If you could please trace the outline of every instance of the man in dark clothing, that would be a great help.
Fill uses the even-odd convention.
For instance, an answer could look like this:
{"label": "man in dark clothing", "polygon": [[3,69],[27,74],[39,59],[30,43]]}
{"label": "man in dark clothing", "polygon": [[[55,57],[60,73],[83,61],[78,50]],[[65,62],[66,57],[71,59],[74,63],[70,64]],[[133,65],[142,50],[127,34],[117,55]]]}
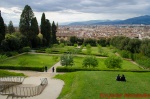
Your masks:
{"label": "man in dark clothing", "polygon": [[45,72],[47,72],[47,66],[45,66]]}
{"label": "man in dark clothing", "polygon": [[56,71],[55,70],[53,66],[52,68],[52,72]]}
{"label": "man in dark clothing", "polygon": [[120,76],[119,73],[116,79],[118,81],[120,81]]}
{"label": "man in dark clothing", "polygon": [[124,74],[123,76],[122,74],[121,81],[126,81]]}

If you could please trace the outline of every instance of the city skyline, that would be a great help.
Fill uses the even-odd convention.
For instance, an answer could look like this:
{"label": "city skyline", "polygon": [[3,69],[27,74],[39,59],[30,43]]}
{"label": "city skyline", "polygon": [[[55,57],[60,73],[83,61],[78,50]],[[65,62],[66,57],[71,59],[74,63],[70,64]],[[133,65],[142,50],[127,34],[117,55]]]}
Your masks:
{"label": "city skyline", "polygon": [[50,0],[41,1],[37,0],[1,0],[0,7],[1,13],[5,23],[7,26],[10,20],[13,22],[14,26],[19,26],[20,16],[25,5],[29,5],[32,9],[38,21],[38,25],[40,25],[41,17],[43,12],[45,13],[47,20],[48,18],[52,24],[52,21],[58,22],[60,24],[64,24],[64,23],[81,21],[94,20],[118,20],[123,20],[129,18],[143,15],[147,15],[149,14],[150,4],[148,0],[54,0],[56,1]]}

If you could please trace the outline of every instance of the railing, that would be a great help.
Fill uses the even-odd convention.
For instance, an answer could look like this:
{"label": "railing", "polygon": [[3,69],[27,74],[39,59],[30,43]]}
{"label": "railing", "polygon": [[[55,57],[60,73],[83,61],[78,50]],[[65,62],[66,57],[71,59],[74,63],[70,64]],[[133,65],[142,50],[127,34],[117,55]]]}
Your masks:
{"label": "railing", "polygon": [[4,90],[10,87],[17,85],[22,84],[22,82],[23,82],[25,77],[19,76],[14,77],[16,76],[10,76],[12,77],[0,77],[0,91],[2,94]]}
{"label": "railing", "polygon": [[48,84],[48,82],[47,78],[43,78],[42,80],[41,78],[41,84],[37,86],[31,85],[26,85],[26,84],[22,86],[15,86],[8,88],[7,89],[2,92],[4,93],[9,93],[10,96],[15,97],[29,97],[38,95],[42,93],[45,88]]}

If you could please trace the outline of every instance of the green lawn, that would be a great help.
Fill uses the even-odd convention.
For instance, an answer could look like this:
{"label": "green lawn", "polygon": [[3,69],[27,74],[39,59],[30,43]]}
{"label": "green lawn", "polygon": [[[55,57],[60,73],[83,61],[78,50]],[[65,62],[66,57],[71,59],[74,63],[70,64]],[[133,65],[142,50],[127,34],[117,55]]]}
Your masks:
{"label": "green lawn", "polygon": [[[11,59],[6,60],[2,62],[0,62],[1,65],[5,65],[8,66],[6,65],[14,66],[12,65],[19,66],[48,66],[48,68],[49,68],[55,64],[55,63],[59,61],[59,57],[57,60],[54,60],[54,58],[55,56],[46,55],[40,54],[25,54]],[[24,65],[21,65],[22,64]]]}
{"label": "green lawn", "polygon": [[22,73],[18,73],[10,72],[4,70],[0,70],[0,77],[7,76],[26,76]]}
{"label": "green lawn", "polygon": [[[109,99],[105,97],[105,98],[100,97],[100,93],[103,94],[121,94],[123,99],[126,99],[125,94],[150,94],[150,76],[149,78],[150,72],[144,72],[140,73],[136,72],[116,72],[98,71],[90,71],[86,72],[81,71],[83,72],[77,72],[69,73],[61,75],[56,75],[55,79],[56,78],[61,79],[65,82],[65,84],[61,93],[58,99],[102,99]],[[125,75],[127,82],[122,82],[116,81],[116,77],[119,73],[120,75],[124,74]],[[136,99],[132,97],[128,99]],[[139,98],[137,99],[141,99],[143,98]],[[112,98],[115,99],[117,98]],[[120,99],[119,97],[118,99]],[[146,99],[145,97],[144,99]],[[150,99],[150,96],[149,97]]]}
{"label": "green lawn", "polygon": [[[123,60],[122,69],[131,70],[131,69],[134,70],[139,70],[140,68],[136,65],[130,62],[131,61]],[[75,57],[74,60],[74,67],[82,67],[82,64],[84,57]],[[108,69],[104,63],[104,62],[106,58],[97,58],[99,63],[98,68],[103,69]]]}

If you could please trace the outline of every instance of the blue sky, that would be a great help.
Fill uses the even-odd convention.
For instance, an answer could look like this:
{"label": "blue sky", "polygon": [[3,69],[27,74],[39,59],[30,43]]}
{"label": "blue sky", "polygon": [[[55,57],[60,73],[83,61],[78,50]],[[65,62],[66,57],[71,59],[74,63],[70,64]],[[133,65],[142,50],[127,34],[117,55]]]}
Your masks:
{"label": "blue sky", "polygon": [[52,23],[53,19],[54,21],[59,23],[60,24],[67,22],[83,21],[92,20],[104,20],[108,19],[110,20],[125,19],[137,16],[145,15],[149,15],[150,9],[150,1],[148,0],[0,0],[0,9],[2,12],[2,16],[4,20],[4,21],[8,26],[9,21],[11,20],[15,26],[18,26],[20,18],[20,16],[25,5],[29,5],[32,9],[34,13],[37,18],[39,25],[40,25],[41,16],[43,12],[46,14],[46,18],[50,20]]}

